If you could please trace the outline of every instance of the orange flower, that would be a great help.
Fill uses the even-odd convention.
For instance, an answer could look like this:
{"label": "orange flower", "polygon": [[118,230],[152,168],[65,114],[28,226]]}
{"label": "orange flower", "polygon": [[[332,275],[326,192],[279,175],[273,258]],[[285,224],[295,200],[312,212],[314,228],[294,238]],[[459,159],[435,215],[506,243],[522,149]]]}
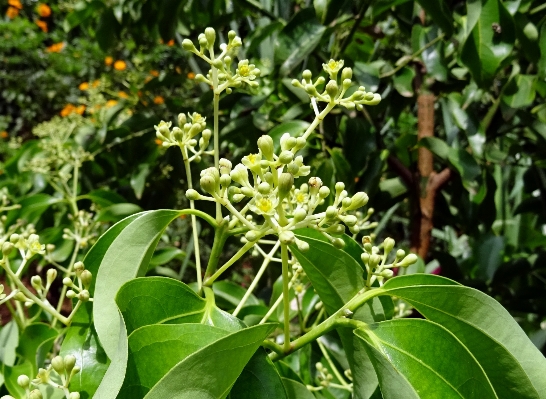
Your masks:
{"label": "orange flower", "polygon": [[165,102],[163,97],[161,96],[156,96],[153,101],[155,103],[153,104],[161,105],[159,104],[164,104],[164,102]]}
{"label": "orange flower", "polygon": [[195,79],[196,74],[193,72],[189,72],[187,75],[188,79],[192,80]]}
{"label": "orange flower", "polygon": [[73,111],[80,115],[82,115],[85,111],[86,107],[85,105],[81,105],[77,107],[75,107],[77,108]]}
{"label": "orange flower", "polygon": [[155,141],[156,145],[161,146],[162,146],[163,142],[163,141],[159,139],[155,139]]}
{"label": "orange flower", "polygon": [[112,65],[113,61],[113,57],[109,56],[107,56],[106,58],[105,56],[104,62],[106,66],[108,66]]}
{"label": "orange flower", "polygon": [[88,90],[89,88],[89,83],[87,82],[83,82],[78,86],[80,90],[85,91],[83,90]]}
{"label": "orange flower", "polygon": [[6,15],[9,19],[13,19],[19,14],[19,10],[17,8],[13,7],[8,7],[6,14]]}
{"label": "orange flower", "polygon": [[36,24],[42,31],[47,33],[48,31],[48,27],[46,22],[41,20],[36,20],[35,22]]}
{"label": "orange flower", "polygon": [[51,14],[51,8],[46,4],[42,3],[38,5],[38,14],[42,17],[49,17]]}
{"label": "orange flower", "polygon": [[106,107],[112,107],[116,105],[118,103],[117,100],[108,100],[106,104]]}
{"label": "orange flower", "polygon": [[122,71],[126,69],[126,64],[125,62],[121,60],[117,60],[114,64],[114,69],[119,70],[117,71]]}
{"label": "orange flower", "polygon": [[92,87],[95,88],[99,86],[100,84],[100,80],[96,80],[92,82]]}
{"label": "orange flower", "polygon": [[123,91],[119,91],[118,94],[119,97],[125,99],[129,97],[129,95]]}
{"label": "orange flower", "polygon": [[173,46],[175,42],[174,43],[174,39],[172,39],[168,41],[167,44],[169,46]]}
{"label": "orange flower", "polygon": [[21,0],[8,0],[8,4],[11,6],[20,10],[24,7],[23,6],[20,1]]}
{"label": "orange flower", "polygon": [[72,104],[68,104],[60,111],[60,115],[63,117],[65,117],[69,115],[73,112],[75,111],[75,106]]}
{"label": "orange flower", "polygon": [[159,72],[156,70],[151,70],[150,72],[150,76],[151,75],[155,77],[158,77],[159,76]]}
{"label": "orange flower", "polygon": [[58,42],[60,43],[56,43],[46,48],[46,51],[49,52],[54,52],[59,53],[63,49],[65,45],[64,42]]}
{"label": "orange flower", "polygon": [[3,131],[0,133],[0,137],[4,139],[8,138],[9,136],[8,132],[7,131]]}

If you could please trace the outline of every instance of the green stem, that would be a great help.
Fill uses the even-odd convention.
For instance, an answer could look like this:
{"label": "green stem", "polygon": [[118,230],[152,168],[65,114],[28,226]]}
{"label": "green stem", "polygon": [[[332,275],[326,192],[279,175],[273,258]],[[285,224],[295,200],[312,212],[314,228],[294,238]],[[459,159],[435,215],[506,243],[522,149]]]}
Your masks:
{"label": "green stem", "polygon": [[351,387],[350,386],[345,380],[333,362],[326,348],[319,338],[318,340],[317,338],[317,343],[323,355],[327,361],[334,374],[341,384],[343,386],[347,388]]}
{"label": "green stem", "polygon": [[[219,104],[220,94],[217,89],[218,89],[218,69],[211,65],[212,77],[213,89],[214,97],[213,95],[214,121],[213,131],[214,143],[214,157],[215,167],[218,168],[219,166],[219,150],[220,152],[219,143]],[[221,206],[218,202],[216,205],[216,219],[218,223],[222,220],[222,215]],[[211,60],[214,56],[211,53]]]}
{"label": "green stem", "polygon": [[[192,213],[191,218],[193,237],[194,251],[197,276],[197,283],[198,291],[202,290],[201,289],[202,283],[202,275],[200,253],[199,247],[197,225],[196,216]],[[188,189],[193,189],[192,178],[191,173],[190,162],[188,158],[188,154],[187,149],[185,146],[180,147],[182,153],[185,169]],[[195,211],[195,201],[190,199],[190,209]]]}
{"label": "green stem", "polygon": [[545,9],[546,9],[546,3],[545,3],[541,5],[540,5],[529,11],[529,15],[532,15],[537,13]]}
{"label": "green stem", "polygon": [[[67,269],[68,273],[65,275],[69,276],[72,274],[74,265],[75,264],[80,247],[80,242],[78,237],[69,265]],[[57,306],[56,311],[60,314],[65,297],[68,287],[63,284],[63,285]],[[52,323],[51,327],[55,327],[57,320],[55,319]],[[63,322],[64,324],[68,323]]]}
{"label": "green stem", "polygon": [[247,242],[243,247],[239,249],[239,251],[235,254],[221,267],[210,277],[205,280],[204,285],[208,287],[212,286],[213,282],[226,270],[231,266],[238,260],[250,249],[254,246],[255,242]]}
{"label": "green stem", "polygon": [[286,353],[290,348],[290,309],[289,286],[288,253],[288,249],[286,244],[281,243],[282,274],[283,284],[283,294],[284,316],[284,349]]}
{"label": "green stem", "polygon": [[222,220],[218,225],[215,231],[215,235],[213,245],[205,273],[204,280],[206,281],[216,272],[219,261],[221,255],[226,241],[229,236],[227,229],[229,225],[227,222]]}

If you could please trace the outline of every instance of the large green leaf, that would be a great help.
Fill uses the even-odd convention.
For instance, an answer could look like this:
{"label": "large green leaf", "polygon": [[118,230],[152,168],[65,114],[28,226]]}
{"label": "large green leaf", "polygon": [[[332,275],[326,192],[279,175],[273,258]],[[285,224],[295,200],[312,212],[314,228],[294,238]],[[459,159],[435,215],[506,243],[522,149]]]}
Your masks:
{"label": "large green leaf", "polygon": [[299,382],[286,378],[282,378],[283,383],[287,394],[288,399],[315,399],[314,395],[307,389],[305,385],[304,385]]}
{"label": "large green leaf", "polygon": [[24,359],[30,362],[33,370],[32,374],[36,374],[38,370],[38,367],[43,367],[43,363],[48,353],[53,345],[54,340],[58,337],[59,332],[55,329],[44,323],[34,323],[25,327],[19,338],[19,345],[16,352]]}
{"label": "large green leaf", "polygon": [[129,356],[126,377],[118,398],[143,398],[151,388],[173,367],[191,354],[229,334],[226,330],[201,324],[187,323],[186,324],[160,325],[149,325],[138,329],[129,335]]}
{"label": "large green leaf", "polygon": [[[384,397],[387,399],[404,397],[430,399],[442,398],[449,399],[471,398],[496,399],[497,397],[486,375],[476,360],[455,336],[441,326],[427,320],[413,319],[398,319],[371,325],[367,330],[356,330],[355,334],[366,342],[366,348],[373,347],[378,351],[369,351],[370,356],[374,359]],[[389,387],[391,377],[395,385],[396,391]],[[404,380],[396,374],[402,375],[409,384],[404,386]],[[390,365],[385,365],[387,359]]]}
{"label": "large green leaf", "polygon": [[474,0],[467,3],[468,18],[467,27],[468,36],[462,48],[461,59],[469,69],[475,81],[481,86],[489,86],[502,62],[511,53],[515,39],[515,30],[513,18],[506,9],[502,1],[498,0]]}
{"label": "large green leaf", "polygon": [[18,398],[22,398],[26,397],[25,390],[19,386],[17,382],[17,378],[21,375],[26,375],[31,378],[33,377],[33,367],[30,361],[25,361],[25,362],[12,366],[10,366],[3,364],[1,370],[4,379],[4,383],[10,395]]}
{"label": "large green leaf", "polygon": [[453,31],[453,17],[451,12],[446,4],[445,0],[417,0],[421,6],[432,18],[434,23],[437,24],[448,37],[452,35]]}
{"label": "large green leaf", "polygon": [[280,71],[281,75],[287,75],[315,49],[320,42],[326,29],[316,18],[313,9],[310,8],[299,11],[281,31],[278,36],[275,51],[275,59],[276,63],[281,64]]}
{"label": "large green leaf", "polygon": [[400,298],[409,303],[428,319],[443,326],[456,336],[468,349],[484,369],[499,398],[503,399],[514,398],[546,398],[546,359],[532,343],[510,314],[494,299],[477,290],[459,285],[451,280],[437,276],[419,274],[392,278],[382,288],[386,294]]}
{"label": "large green leaf", "polygon": [[218,340],[189,356],[172,368],[148,393],[144,398],[148,399],[220,399],[225,398],[245,366],[267,336],[274,330],[275,326],[270,324],[264,324],[240,330]]}
{"label": "large green leaf", "polygon": [[170,222],[181,215],[181,211],[163,210],[158,210],[140,214],[128,224],[113,239],[103,257],[96,278],[93,312],[93,318],[98,337],[106,353],[111,360],[118,350],[118,340],[120,335],[118,319],[118,309],[114,299],[120,287],[126,282],[138,276],[146,270],[150,259],[161,235]]}
{"label": "large green leaf", "polygon": [[208,288],[206,289],[207,299],[201,298],[189,287],[180,281],[165,277],[148,277],[132,279],[120,288],[116,298],[117,305],[124,318],[128,334],[141,327],[154,324],[166,324],[199,323],[211,325],[230,331],[234,331],[244,327],[240,320],[221,310],[215,306],[214,297]]}
{"label": "large green leaf", "polygon": [[267,355],[263,348],[259,348],[247,364],[231,390],[229,398],[232,399],[288,399],[280,376],[277,370]]}

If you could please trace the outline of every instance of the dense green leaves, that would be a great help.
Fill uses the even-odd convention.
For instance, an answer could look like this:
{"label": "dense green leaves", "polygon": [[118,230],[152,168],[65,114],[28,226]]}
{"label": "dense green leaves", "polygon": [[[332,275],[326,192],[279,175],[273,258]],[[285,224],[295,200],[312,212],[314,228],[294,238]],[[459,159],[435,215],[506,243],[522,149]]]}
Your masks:
{"label": "dense green leaves", "polygon": [[[407,319],[387,321],[370,326],[369,330],[357,330],[354,334],[366,341],[366,346],[379,376],[380,385],[385,399],[405,397],[427,399],[440,398],[497,398],[485,374],[474,357],[452,334],[442,327],[427,320]],[[396,391],[389,386],[392,378]],[[370,345],[375,349],[370,351]]]}

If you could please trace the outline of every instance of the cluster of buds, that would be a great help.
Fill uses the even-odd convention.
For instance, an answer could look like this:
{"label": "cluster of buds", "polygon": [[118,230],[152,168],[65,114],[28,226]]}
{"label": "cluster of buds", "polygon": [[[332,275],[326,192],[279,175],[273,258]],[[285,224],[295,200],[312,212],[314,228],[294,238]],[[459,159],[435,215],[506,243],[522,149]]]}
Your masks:
{"label": "cluster of buds", "polygon": [[331,383],[333,379],[333,375],[330,372],[321,362],[317,362],[316,364],[317,376],[320,386],[327,388]]}
{"label": "cluster of buds", "polygon": [[[294,178],[309,175],[310,167],[303,164],[303,157],[294,155],[307,144],[303,137],[295,138],[286,133],[281,139],[281,147],[279,155],[275,154],[273,141],[270,136],[262,136],[258,141],[259,153],[246,156],[242,159],[242,163],[233,167],[230,161],[221,158],[219,168],[211,167],[202,171],[200,182],[201,187],[210,197],[201,195],[194,189],[187,190],[187,199],[215,201],[223,205],[233,214],[230,227],[236,227],[239,223],[249,229],[245,236],[247,240],[253,242],[267,234],[276,234],[283,244],[296,244],[303,252],[309,248],[308,244],[294,236],[293,230],[307,227],[316,229],[329,239],[331,243],[341,249],[344,245],[344,240],[332,236],[344,233],[346,225],[353,234],[359,233],[358,218],[351,213],[368,203],[368,196],[362,191],[350,197],[343,183],[338,182],[335,187],[335,195],[332,203],[325,212],[315,213],[316,208],[330,196],[330,189],[317,177],[312,177],[298,188],[294,187]],[[240,212],[231,205],[245,200],[249,200]],[[259,225],[254,222],[254,216],[261,216],[265,221]]]}
{"label": "cluster of buds", "polygon": [[211,69],[206,76],[199,74],[195,75],[195,80],[210,85],[218,95],[225,90],[227,94],[231,94],[232,88],[238,88],[245,84],[251,87],[257,87],[258,83],[254,81],[260,75],[260,71],[255,65],[250,64],[248,60],[240,60],[237,65],[233,67],[233,58],[242,44],[241,38],[237,36],[235,31],[228,31],[228,42],[219,45],[221,51],[216,57],[214,47],[216,39],[216,32],[213,28],[209,27],[198,37],[199,47],[199,51],[190,39],[185,39],[182,44],[184,49],[193,53],[198,56],[211,65]]}
{"label": "cluster of buds", "polygon": [[[27,375],[20,375],[17,380],[17,384],[25,391],[27,399],[43,399],[43,396],[39,389],[30,389],[42,385],[46,385],[63,390],[67,399],[79,399],[81,395],[77,392],[70,392],[68,387],[72,378],[80,371],[80,367],[76,365],[76,358],[72,355],[66,355],[65,357],[57,356],[52,359],[51,363],[47,369],[41,368],[38,371],[37,377],[31,380]],[[51,374],[52,370],[56,372],[60,379],[61,385],[51,379]],[[7,395],[0,399],[15,399],[11,396]]]}
{"label": "cluster of buds", "polygon": [[394,258],[391,263],[387,263],[389,255],[394,248],[395,244],[394,239],[387,237],[383,243],[383,254],[380,254],[380,248],[372,244],[372,240],[370,236],[364,236],[362,240],[364,251],[360,256],[366,268],[367,274],[366,288],[371,288],[373,283],[376,281],[381,285],[389,278],[393,277],[394,273],[392,269],[398,267],[407,267],[417,262],[418,258],[415,254],[406,254],[404,250],[398,249],[395,254]]}
{"label": "cluster of buds", "polygon": [[[84,210],[79,210],[76,215],[69,214],[68,217],[73,223],[73,230],[66,228],[63,231],[62,239],[77,241],[81,248],[85,248],[93,242],[96,236],[94,216],[93,214]],[[54,246],[49,245],[46,247],[48,254],[54,250]]]}
{"label": "cluster of buds", "polygon": [[8,241],[0,243],[2,247],[2,252],[4,256],[8,256],[12,253],[14,249],[18,249],[24,259],[28,260],[37,254],[45,254],[45,245],[40,244],[38,235],[32,233],[27,236],[23,235],[15,234],[11,234]]}
{"label": "cluster of buds", "polygon": [[91,272],[85,269],[83,262],[79,261],[74,264],[74,269],[77,282],[73,281],[70,277],[66,277],[62,280],[64,285],[69,288],[66,293],[66,297],[70,299],[78,299],[79,301],[86,302],[91,300],[89,290],[93,277]]}
{"label": "cluster of buds", "polygon": [[[342,60],[337,61],[331,60],[327,63],[323,64],[323,69],[329,76],[329,80],[321,94],[317,88],[321,86],[325,83],[325,77],[319,77],[313,82],[311,70],[304,70],[301,81],[294,79],[291,85],[305,90],[310,97],[319,101],[343,106],[348,109],[355,109],[362,110],[363,105],[376,105],[382,100],[379,94],[371,92],[366,92],[365,88],[361,86],[348,97],[344,97],[347,91],[352,85],[352,69],[347,67],[343,69],[344,61]],[[341,90],[338,83],[338,74],[341,69]]]}
{"label": "cluster of buds", "polygon": [[[206,118],[195,112],[187,115],[182,113],[178,114],[178,127],[171,128],[171,122],[166,122],[162,121],[155,127],[157,138],[162,141],[163,147],[177,146],[181,148],[186,148],[193,154],[189,159],[190,162],[194,160],[199,163],[203,154],[213,154],[213,152],[207,151],[212,134],[209,129],[205,129],[206,125]],[[195,137],[201,133],[199,140]],[[194,148],[199,144],[199,149]]]}

